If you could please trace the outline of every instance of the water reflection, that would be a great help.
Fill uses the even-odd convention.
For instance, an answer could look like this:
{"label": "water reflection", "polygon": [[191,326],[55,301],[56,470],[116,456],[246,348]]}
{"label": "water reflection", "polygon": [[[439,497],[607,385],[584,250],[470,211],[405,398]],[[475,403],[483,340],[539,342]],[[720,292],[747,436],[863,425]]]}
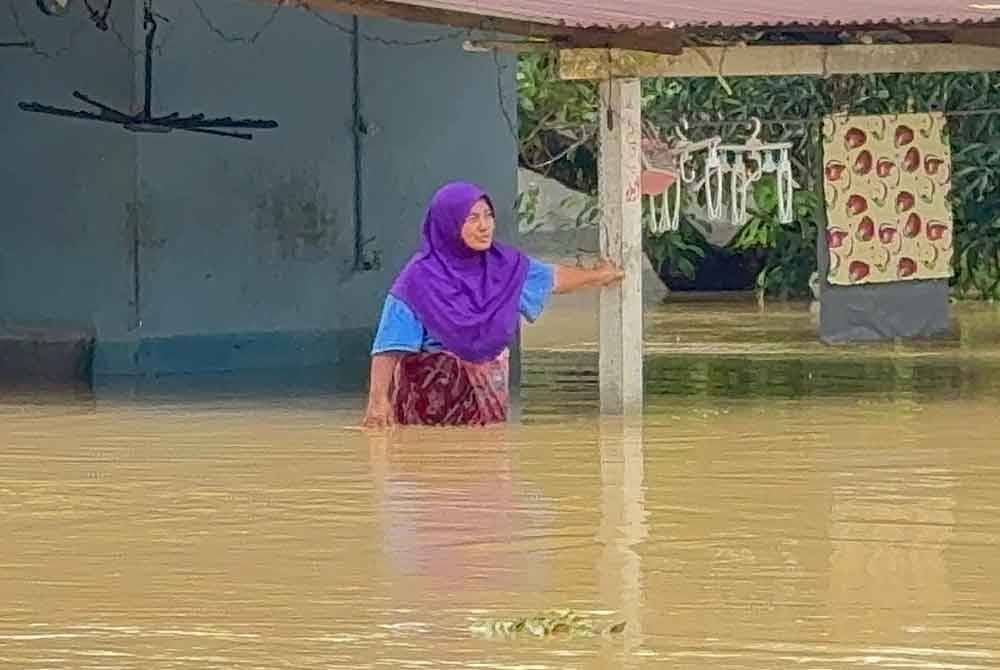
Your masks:
{"label": "water reflection", "polygon": [[514,452],[505,427],[465,432],[456,444],[454,431],[404,430],[389,436],[368,436],[376,510],[386,558],[393,579],[404,578],[403,590],[417,588],[430,594],[443,589],[462,592],[509,588],[514,584],[537,588],[544,578],[543,563],[526,560],[510,548],[520,540],[553,532],[523,485],[515,489],[512,464]]}
{"label": "water reflection", "polygon": [[[898,644],[907,640],[906,630],[923,625],[940,613],[948,612],[954,603],[946,552],[953,539],[955,520],[952,490],[956,483],[947,466],[947,445],[937,445],[934,459],[912,441],[887,459],[886,454],[853,448],[842,451],[844,471],[834,476],[829,531],[831,539],[830,600],[834,634],[841,639],[850,639],[862,631],[870,639]],[[900,445],[906,445],[905,426],[901,426]]]}
{"label": "water reflection", "polygon": [[643,610],[643,584],[641,560],[637,548],[647,537],[644,484],[644,462],[643,427],[641,422],[607,420],[600,422],[601,512],[598,540],[604,545],[597,568],[601,600],[618,612],[626,624],[623,655],[625,660],[619,667],[636,668],[633,656],[642,646],[644,638],[642,632]]}

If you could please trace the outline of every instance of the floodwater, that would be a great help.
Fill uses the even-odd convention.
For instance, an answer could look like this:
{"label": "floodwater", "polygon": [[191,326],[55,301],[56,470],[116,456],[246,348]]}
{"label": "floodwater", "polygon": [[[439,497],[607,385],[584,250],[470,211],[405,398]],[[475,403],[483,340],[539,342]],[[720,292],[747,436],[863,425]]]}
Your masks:
{"label": "floodwater", "polygon": [[[120,668],[193,670],[259,668],[480,668],[539,670],[551,668],[929,668],[958,670],[1000,667],[1000,330],[1000,312],[985,306],[957,307],[959,335],[936,343],[829,348],[815,343],[807,306],[758,307],[750,302],[673,303],[649,313],[646,419],[631,425],[597,418],[593,306],[566,301],[526,333],[523,401],[517,423],[490,430],[411,430],[373,439],[353,429],[360,417],[360,398],[320,393],[106,394],[74,389],[5,395],[0,408],[0,668]],[[626,621],[623,634],[593,637],[485,639],[469,630],[475,621],[528,615],[551,608],[571,608],[602,623]]]}

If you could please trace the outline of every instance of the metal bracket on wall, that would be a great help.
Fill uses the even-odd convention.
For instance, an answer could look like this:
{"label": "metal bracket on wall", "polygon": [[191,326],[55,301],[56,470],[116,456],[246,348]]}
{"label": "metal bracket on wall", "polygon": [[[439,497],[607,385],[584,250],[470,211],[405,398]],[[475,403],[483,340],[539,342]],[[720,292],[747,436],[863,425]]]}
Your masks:
{"label": "metal bracket on wall", "polygon": [[237,132],[227,129],[272,129],[278,127],[277,122],[271,120],[219,118],[206,119],[204,114],[182,116],[176,113],[153,117],[151,110],[152,86],[152,54],[158,18],[168,20],[153,12],[148,0],[144,8],[145,50],[145,94],[143,111],[137,114],[126,114],[97,101],[78,91],[73,92],[74,97],[96,108],[99,112],[71,110],[30,102],[20,102],[19,107],[24,111],[85,120],[116,124],[132,132],[168,133],[174,130],[215,135],[251,141],[251,133]]}
{"label": "metal bracket on wall", "polygon": [[360,255],[358,269],[362,271],[376,271],[381,269],[381,251],[378,249],[368,249],[366,248],[377,240],[374,236],[362,241],[360,248]]}

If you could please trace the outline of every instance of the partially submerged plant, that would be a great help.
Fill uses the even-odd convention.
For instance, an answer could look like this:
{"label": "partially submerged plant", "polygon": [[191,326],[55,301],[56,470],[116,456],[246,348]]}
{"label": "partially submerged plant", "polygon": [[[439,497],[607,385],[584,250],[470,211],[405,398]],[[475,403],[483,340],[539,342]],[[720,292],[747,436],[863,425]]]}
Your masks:
{"label": "partially submerged plant", "polygon": [[572,610],[550,610],[534,616],[509,619],[494,619],[475,622],[471,627],[473,633],[486,637],[514,637],[520,635],[528,635],[541,638],[557,636],[584,637],[593,637],[600,634],[612,635],[622,633],[627,625],[624,621],[602,627]]}

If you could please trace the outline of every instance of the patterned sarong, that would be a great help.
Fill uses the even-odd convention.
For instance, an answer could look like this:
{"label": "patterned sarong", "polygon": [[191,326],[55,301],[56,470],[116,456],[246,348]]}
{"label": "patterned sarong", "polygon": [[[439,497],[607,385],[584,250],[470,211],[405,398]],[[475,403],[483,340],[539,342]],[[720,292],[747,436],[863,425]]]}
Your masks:
{"label": "patterned sarong", "polygon": [[509,395],[509,353],[505,350],[494,360],[484,363],[469,363],[447,352],[408,354],[401,359],[394,381],[394,405],[397,422],[402,425],[463,426],[481,426],[505,422],[507,418]]}

